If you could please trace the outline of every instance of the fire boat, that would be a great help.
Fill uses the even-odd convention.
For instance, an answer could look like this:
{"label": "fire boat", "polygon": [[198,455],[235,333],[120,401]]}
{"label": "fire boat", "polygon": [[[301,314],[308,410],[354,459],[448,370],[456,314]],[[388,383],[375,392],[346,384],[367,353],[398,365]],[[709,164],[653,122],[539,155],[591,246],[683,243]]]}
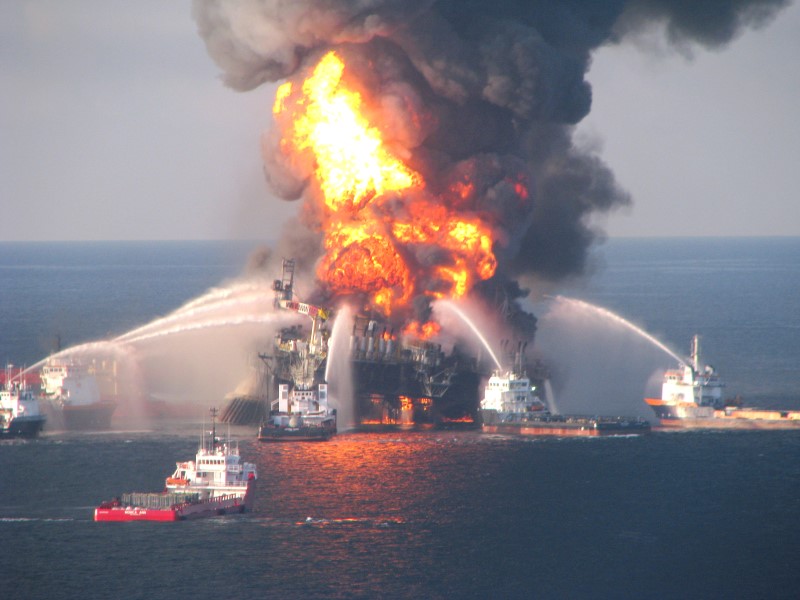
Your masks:
{"label": "fire boat", "polygon": [[660,398],[646,398],[645,403],[652,408],[659,420],[660,427],[666,429],[800,429],[800,410],[764,409],[744,407],[739,397],[725,399],[722,392],[725,385],[711,365],[701,367],[700,352],[700,338],[697,334],[692,339],[690,359],[673,369],[666,370],[662,381],[662,393]]}
{"label": "fire boat", "polygon": [[637,417],[613,416],[593,416],[553,414],[537,392],[540,386],[546,388],[543,384],[546,376],[542,371],[532,381],[523,367],[524,344],[519,344],[514,359],[514,368],[506,370],[499,369],[488,379],[480,405],[481,409],[482,429],[484,433],[521,435],[528,436],[590,437],[639,434],[649,432],[651,427],[648,421]]}

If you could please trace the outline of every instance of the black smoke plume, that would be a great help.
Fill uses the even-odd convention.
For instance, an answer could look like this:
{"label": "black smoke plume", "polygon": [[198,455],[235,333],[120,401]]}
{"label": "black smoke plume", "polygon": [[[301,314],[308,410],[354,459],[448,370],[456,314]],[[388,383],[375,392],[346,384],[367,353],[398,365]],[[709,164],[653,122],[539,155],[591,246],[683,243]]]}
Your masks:
{"label": "black smoke plume", "polygon": [[[603,235],[589,225],[589,217],[631,202],[609,168],[595,155],[572,142],[573,126],[590,112],[592,94],[586,76],[594,49],[658,27],[676,48],[697,45],[718,48],[735,38],[744,28],[765,25],[789,0],[241,0],[194,0],[193,13],[209,53],[223,71],[224,82],[237,90],[250,90],[262,84],[299,76],[328,49],[343,52],[383,111],[380,120],[390,144],[407,150],[411,164],[434,190],[444,188],[463,177],[469,177],[478,190],[468,208],[486,215],[505,233],[495,248],[499,264],[495,278],[476,287],[487,301],[503,295],[512,308],[525,293],[515,282],[529,276],[553,280],[583,273],[589,248]],[[294,172],[283,163],[269,134],[265,142],[265,171],[277,194],[290,199],[303,196],[307,175]],[[522,204],[513,183],[523,180],[529,193]],[[534,325],[512,309],[512,318]]]}

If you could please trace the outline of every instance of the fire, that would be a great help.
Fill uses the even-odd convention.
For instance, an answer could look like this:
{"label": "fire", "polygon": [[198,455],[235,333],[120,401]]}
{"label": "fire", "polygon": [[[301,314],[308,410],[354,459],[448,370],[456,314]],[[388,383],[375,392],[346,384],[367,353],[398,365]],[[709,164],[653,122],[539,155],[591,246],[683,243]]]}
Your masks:
{"label": "fire", "polygon": [[[325,254],[318,264],[317,275],[333,294],[365,294],[371,305],[388,315],[408,307],[415,296],[461,298],[476,282],[493,277],[497,265],[493,250],[494,237],[491,227],[480,214],[462,209],[474,190],[474,184],[465,180],[441,197],[428,192],[421,175],[405,163],[384,138],[384,132],[367,118],[370,106],[366,91],[358,91],[341,57],[334,51],[323,56],[303,82],[286,82],[278,89],[273,108],[276,121],[282,128],[281,150],[292,164],[311,174],[313,199],[318,200],[319,229],[323,232]],[[406,331],[427,339],[438,332],[438,324],[414,322]],[[417,256],[436,256],[434,261],[420,261]]]}
{"label": "fire", "polygon": [[336,212],[344,209],[361,208],[373,198],[389,191],[400,191],[419,184],[419,176],[395,157],[384,147],[381,131],[370,125],[361,113],[363,101],[360,94],[346,88],[342,82],[344,64],[335,53],[329,52],[320,61],[309,78],[302,84],[302,96],[291,106],[292,83],[287,82],[278,89],[273,110],[276,114],[295,109],[295,116],[288,137],[295,151],[301,153],[311,152],[316,165],[315,174],[326,204],[331,211]]}
{"label": "fire", "polygon": [[440,332],[441,327],[438,323],[431,321],[420,323],[417,321],[412,321],[403,329],[403,334],[407,336],[423,339],[427,339],[432,337]]}

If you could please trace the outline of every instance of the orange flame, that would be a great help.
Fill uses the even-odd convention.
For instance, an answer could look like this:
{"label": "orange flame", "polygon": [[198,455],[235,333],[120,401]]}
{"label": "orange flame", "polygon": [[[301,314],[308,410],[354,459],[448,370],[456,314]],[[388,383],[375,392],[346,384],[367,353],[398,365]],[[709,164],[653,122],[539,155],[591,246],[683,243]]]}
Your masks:
{"label": "orange flame", "polygon": [[361,114],[362,102],[361,95],[344,87],[342,80],[345,65],[335,53],[329,52],[320,61],[309,78],[302,85],[302,95],[292,108],[290,103],[291,83],[284,84],[278,89],[274,109],[275,114],[294,109],[296,115],[288,135],[295,152],[312,152],[316,166],[315,173],[327,206],[331,211],[362,207],[374,197],[389,191],[401,191],[419,183],[419,176],[386,150],[380,131],[369,124]]}
{"label": "orange flame", "polygon": [[[279,87],[273,107],[276,120],[282,127],[281,148],[293,164],[303,166],[311,173],[321,201],[320,227],[324,233],[324,255],[318,266],[317,275],[334,294],[365,293],[372,305],[387,314],[404,307],[417,295],[458,298],[464,296],[476,282],[493,276],[496,268],[491,228],[475,213],[456,212],[447,199],[427,193],[422,176],[404,163],[385,141],[383,132],[366,118],[367,99],[346,82],[346,66],[338,54],[329,51],[299,86],[288,82]],[[437,265],[422,265],[415,260],[416,248],[432,246],[444,251],[437,253]],[[437,332],[433,323],[415,324],[409,328],[418,336],[429,337]],[[455,191],[455,200],[464,202],[475,188],[471,182],[462,182]]]}
{"label": "orange flame", "polygon": [[420,323],[417,321],[412,321],[406,325],[403,331],[403,335],[423,339],[427,339],[432,337],[440,332],[441,328],[438,323],[431,321]]}

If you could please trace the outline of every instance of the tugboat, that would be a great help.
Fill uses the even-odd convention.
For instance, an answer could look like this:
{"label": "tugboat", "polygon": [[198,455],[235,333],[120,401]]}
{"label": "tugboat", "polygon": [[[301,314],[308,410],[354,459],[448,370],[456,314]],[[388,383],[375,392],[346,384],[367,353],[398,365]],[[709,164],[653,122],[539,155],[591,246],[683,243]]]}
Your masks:
{"label": "tugboat", "polygon": [[118,498],[101,503],[94,511],[94,521],[176,521],[210,516],[241,513],[252,509],[257,477],[255,464],[241,461],[238,446],[229,440],[221,444],[216,437],[215,419],[218,411],[211,408],[212,428],[210,441],[203,440],[196,454],[195,460],[176,463],[175,471],[165,480],[165,491],[158,493],[127,493]]}
{"label": "tugboat", "polygon": [[336,410],[331,408],[328,401],[328,387],[322,372],[328,352],[328,332],[324,326],[330,315],[326,309],[293,300],[293,286],[294,260],[284,259],[281,279],[274,282],[273,288],[276,293],[275,302],[276,307],[306,315],[312,320],[311,334],[304,339],[298,327],[285,329],[276,335],[273,356],[260,355],[275,376],[286,383],[278,384],[278,398],[271,403],[268,418],[259,426],[257,440],[264,442],[297,441],[326,441],[336,433]]}
{"label": "tugboat", "polygon": [[117,403],[111,400],[104,400],[101,396],[96,376],[90,373],[85,366],[75,361],[60,360],[50,358],[41,369],[42,393],[41,397],[50,413],[52,424],[55,428],[62,428],[68,430],[109,430],[112,416],[117,407]]}
{"label": "tugboat", "polygon": [[498,370],[489,378],[480,405],[483,432],[532,436],[584,436],[588,437],[639,434],[651,431],[649,422],[638,417],[604,416],[585,416],[552,414],[546,405],[536,393],[536,387],[522,369],[521,352],[518,351],[515,369],[503,371]]}
{"label": "tugboat", "polygon": [[20,373],[19,381],[14,381],[11,372],[11,368],[7,366],[4,382],[0,388],[0,438],[9,437],[25,437],[30,438],[35,437],[42,431],[46,418],[40,413],[38,400],[28,388]]}
{"label": "tugboat", "polygon": [[724,384],[712,366],[706,365],[701,369],[699,336],[695,335],[692,340],[690,360],[666,371],[663,378],[661,398],[645,398],[645,403],[653,409],[663,429],[800,429],[800,410],[773,410],[744,407],[739,399],[723,399]]}

